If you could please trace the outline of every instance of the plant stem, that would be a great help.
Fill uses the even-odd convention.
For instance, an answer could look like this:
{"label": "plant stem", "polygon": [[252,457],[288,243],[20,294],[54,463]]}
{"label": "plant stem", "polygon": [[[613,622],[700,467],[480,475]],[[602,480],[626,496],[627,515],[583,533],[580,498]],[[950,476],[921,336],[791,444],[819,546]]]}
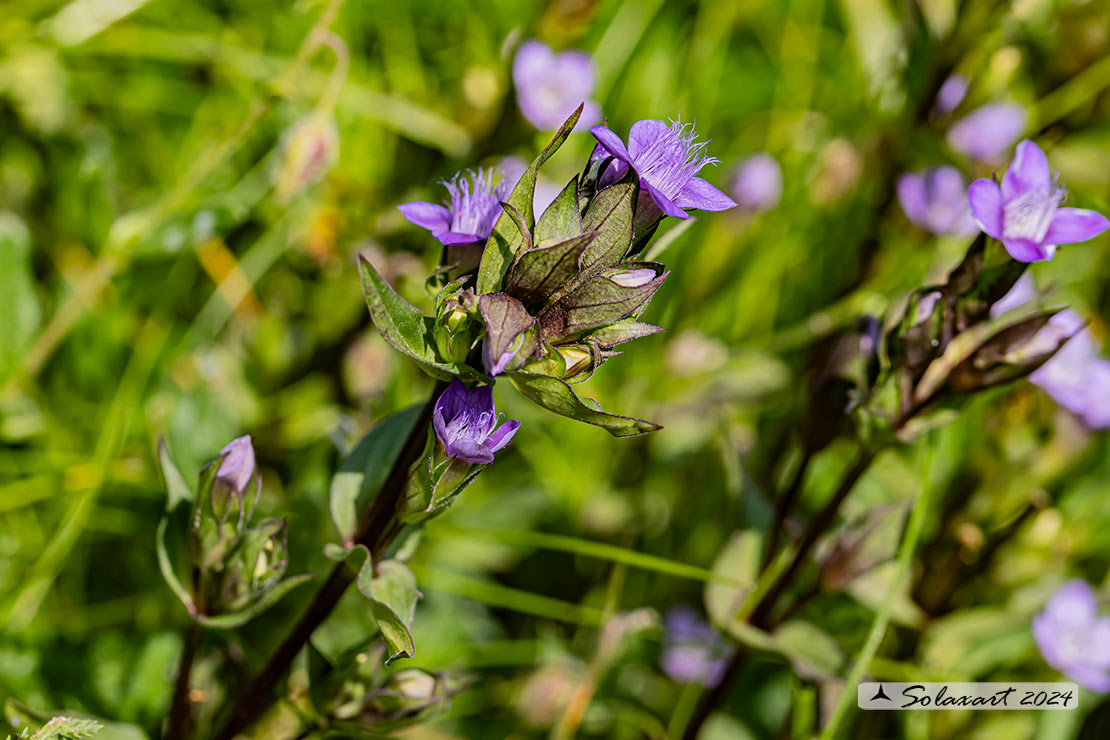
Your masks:
{"label": "plant stem", "polygon": [[189,680],[192,668],[203,634],[203,627],[197,622],[193,620],[186,634],[176,674],[175,683],[167,725],[163,740],[183,740],[188,736],[191,722],[191,706],[189,698]]}
{"label": "plant stem", "polygon": [[807,451],[802,458],[786,491],[776,498],[774,519],[768,533],[767,543],[764,550],[761,567],[765,569],[774,556],[783,529],[791,511],[796,503],[803,485],[807,469],[812,458],[812,454]]}
{"label": "plant stem", "polygon": [[[274,689],[287,674],[295,657],[308,641],[315,630],[332,612],[357,573],[344,561],[337,564],[302,616],[271,657],[266,666],[250,685],[224,727],[214,737],[218,740],[230,740],[253,723],[269,705]],[[424,449],[435,403],[446,387],[446,383],[439,381],[416,423],[408,436],[383,485],[364,516],[355,539],[356,543],[367,547],[373,560],[377,561],[399,531],[395,518],[410,468]]]}

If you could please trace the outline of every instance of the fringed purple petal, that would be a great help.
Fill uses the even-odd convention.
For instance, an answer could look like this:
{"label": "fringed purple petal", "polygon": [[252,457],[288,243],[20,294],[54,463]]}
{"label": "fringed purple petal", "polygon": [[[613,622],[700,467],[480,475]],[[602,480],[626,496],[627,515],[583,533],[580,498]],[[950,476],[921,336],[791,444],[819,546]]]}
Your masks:
{"label": "fringed purple petal", "polygon": [[1013,161],[1002,179],[1001,190],[1003,200],[1007,202],[1016,196],[1026,192],[1051,186],[1052,177],[1047,158],[1041,149],[1034,143],[1027,139],[1018,144]]}
{"label": "fringed purple petal", "polygon": [[1003,244],[1010,256],[1021,262],[1035,262],[1051,260],[1056,253],[1056,245],[1039,243],[1026,239],[1003,239]]}
{"label": "fringed purple petal", "polygon": [[439,242],[445,246],[474,243],[484,241],[488,237],[484,237],[472,234],[460,233],[449,231],[433,232],[433,235]]}
{"label": "fringed purple petal", "polygon": [[991,180],[983,178],[973,182],[968,189],[968,196],[972,215],[981,229],[990,236],[999,240],[1002,236],[1003,217],[1001,193],[998,186]]}
{"label": "fringed purple petal", "polygon": [[737,205],[729,196],[702,178],[694,176],[684,187],[675,199],[675,204],[682,208],[688,208],[706,211],[721,211],[733,208]]}
{"label": "fringed purple petal", "polygon": [[493,462],[494,454],[488,447],[469,438],[461,438],[445,448],[448,456],[456,458],[472,464],[487,464]]}
{"label": "fringed purple petal", "polygon": [[496,429],[489,437],[486,442],[487,447],[493,452],[500,450],[510,442],[521,425],[519,421],[513,420],[509,420]]}
{"label": "fringed purple petal", "polygon": [[671,154],[681,160],[685,160],[685,153],[680,138],[673,133],[671,127],[662,121],[653,119],[646,119],[638,121],[632,125],[629,136],[628,151],[634,163],[643,154],[662,142],[675,150]]}
{"label": "fringed purple petal", "polygon": [[651,184],[645,180],[641,180],[641,186],[643,190],[649,194],[652,200],[664,214],[670,216],[681,219],[689,218],[688,214]]}
{"label": "fringed purple petal", "polygon": [[589,130],[601,145],[611,154],[619,160],[631,164],[632,160],[631,156],[619,136],[605,126],[595,126]]}

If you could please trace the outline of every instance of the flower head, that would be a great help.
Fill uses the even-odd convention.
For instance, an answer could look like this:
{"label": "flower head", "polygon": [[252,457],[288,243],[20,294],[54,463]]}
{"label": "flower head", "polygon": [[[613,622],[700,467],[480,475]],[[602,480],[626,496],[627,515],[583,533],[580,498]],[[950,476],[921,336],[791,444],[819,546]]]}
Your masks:
{"label": "flower head", "polygon": [[963,100],[969,88],[969,79],[963,74],[953,74],[946,79],[938,92],[935,102],[935,110],[942,115],[952,112]]}
{"label": "flower head", "polygon": [[1054,256],[1057,245],[1086,241],[1105,231],[1110,223],[1104,216],[1092,210],[1058,207],[1066,195],[1051,174],[1046,156],[1032,141],[1024,140],[1019,144],[1013,161],[999,185],[988,179],[979,179],[972,183],[968,191],[971,210],[978,226],[991,237],[1001,240],[1013,259],[1025,262],[1048,260]]}
{"label": "flower head", "polygon": [[248,486],[255,471],[255,457],[249,434],[229,442],[220,452],[222,459],[216,473],[215,480],[225,484],[237,494],[242,494]]}
{"label": "flower head", "polygon": [[699,683],[709,687],[719,683],[726,668],[728,648],[720,634],[688,607],[675,607],[667,612],[664,627],[664,648],[661,660],[661,668],[674,680],[681,683]]}
{"label": "flower head", "polygon": [[1033,619],[1032,631],[1039,650],[1049,665],[1090,690],[1102,693],[1110,693],[1110,617],[1099,617],[1096,596],[1091,586],[1084,581],[1076,579],[1069,582],[1056,591],[1047,603],[1044,610]]}
{"label": "flower head", "polygon": [[768,153],[763,152],[747,157],[737,171],[730,192],[742,209],[755,212],[766,211],[776,206],[781,198],[783,187],[782,171],[778,161]]}
{"label": "flower head", "polygon": [[448,245],[472,243],[484,241],[488,238],[501,211],[501,203],[508,197],[511,187],[503,178],[495,184],[496,170],[479,170],[456,174],[450,181],[443,182],[450,196],[450,205],[446,206],[425,202],[413,202],[398,206],[403,216],[413,224],[429,230],[441,244]]}
{"label": "flower head", "polygon": [[931,167],[921,172],[902,174],[897,183],[898,199],[905,214],[913,224],[934,234],[975,234],[976,227],[969,210],[965,182],[960,172],[952,166]]}
{"label": "flower head", "polygon": [[[630,130],[628,147],[613,131],[604,126],[595,126],[591,131],[605,150],[621,164],[614,165],[619,169],[631,166],[639,176],[641,187],[664,214],[683,219],[688,217],[685,208],[713,211],[726,210],[737,205],[732,199],[696,174],[705,166],[719,162],[704,153],[706,142],[697,142],[693,125],[675,121],[669,126],[662,121],[649,119],[636,122]],[[607,171],[602,179],[602,185],[613,176]]]}
{"label": "flower head", "polygon": [[511,420],[497,427],[500,416],[495,411],[491,386],[485,385],[467,389],[456,377],[436,402],[433,414],[433,425],[436,435],[445,448],[447,455],[474,464],[485,464],[493,461],[495,452],[506,446],[515,434],[520,425],[519,421]]}
{"label": "flower head", "polygon": [[948,144],[955,150],[980,161],[990,161],[1002,154],[1021,136],[1027,125],[1028,114],[1022,106],[1006,103],[996,103],[982,106],[955,123],[950,128],[947,137]]}
{"label": "flower head", "polygon": [[555,54],[550,47],[538,40],[529,40],[520,45],[513,63],[513,77],[519,107],[523,115],[532,125],[541,130],[556,130],[581,103],[586,104],[575,128],[581,130],[595,123],[601,116],[598,103],[588,99],[596,85],[596,71],[592,60],[588,54],[574,50]]}

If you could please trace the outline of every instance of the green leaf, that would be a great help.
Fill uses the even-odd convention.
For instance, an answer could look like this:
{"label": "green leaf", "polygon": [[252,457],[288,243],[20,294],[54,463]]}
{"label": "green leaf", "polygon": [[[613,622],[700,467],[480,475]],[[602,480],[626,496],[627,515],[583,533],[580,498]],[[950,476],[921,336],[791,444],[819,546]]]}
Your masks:
{"label": "green leaf", "polygon": [[827,632],[808,622],[797,620],[793,620],[782,625],[772,634],[774,649],[788,659],[798,674],[804,678],[811,680],[822,680],[837,677],[844,665],[845,658],[837,643]]}
{"label": "green leaf", "polygon": [[313,576],[309,574],[302,574],[285,579],[266,592],[248,608],[237,612],[213,616],[199,615],[196,620],[208,628],[219,629],[230,629],[241,626],[274,605],[292,590],[312,580]]}
{"label": "green leaf", "polygon": [[363,437],[343,462],[331,482],[329,496],[332,518],[344,543],[350,543],[355,535],[358,523],[358,512],[366,506],[383,483],[421,412],[421,405],[414,405],[390,415],[380,422]]}
{"label": "green leaf", "polygon": [[196,610],[190,594],[178,578],[165,544],[165,536],[170,516],[166,514],[162,518],[156,531],[156,551],[159,568],[162,576],[166,583],[191,614],[195,614]]}
{"label": "green leaf", "polygon": [[[525,243],[523,235],[511,216],[503,209],[493,228],[482,257],[477,280],[477,292],[481,294],[499,292],[515,255]],[[570,135],[584,107],[580,105],[560,128],[546,148],[530,165],[521,176],[506,202],[518,211],[529,228],[535,223],[533,205],[536,180],[540,167],[554,154]]]}
{"label": "green leaf", "polygon": [[551,296],[564,287],[578,274],[580,259],[584,251],[597,236],[597,232],[589,232],[554,243],[534,248],[520,253],[510,269],[506,282],[506,292],[530,306],[543,307]]}
{"label": "green leaf", "polygon": [[583,230],[580,205],[578,195],[578,177],[577,174],[559,194],[540,217],[536,225],[535,234],[537,242],[541,244],[549,240],[562,240],[582,234]]}
{"label": "green leaf", "polygon": [[587,334],[582,338],[593,342],[603,349],[609,349],[622,343],[664,331],[661,327],[628,319],[603,327]]}
{"label": "green leaf", "polygon": [[479,295],[479,309],[486,327],[486,337],[487,347],[483,347],[483,352],[488,354],[490,361],[495,361],[511,349],[518,337],[534,325],[535,320],[528,312],[520,301],[506,294],[500,293]]}
{"label": "green leaf", "polygon": [[374,565],[371,558],[367,557],[357,579],[358,590],[371,601],[371,610],[390,652],[385,662],[387,666],[397,659],[414,656],[415,646],[410,630],[415,614],[415,606],[421,595],[417,588],[415,577],[406,565],[396,560],[387,560]]}
{"label": "green leaf", "polygon": [[366,298],[374,324],[391,347],[417,361],[423,370],[433,377],[444,381],[460,375],[481,378],[476,371],[462,364],[441,362],[438,357],[432,331],[432,320],[402,298],[391,287],[377,272],[366,257],[360,255],[359,265]]}
{"label": "green leaf", "polygon": [[159,439],[158,450],[159,466],[167,494],[166,511],[171,511],[184,501],[192,502],[196,495],[188,485],[173,460],[164,439]]}
{"label": "green leaf", "polygon": [[616,437],[635,436],[659,430],[660,426],[643,420],[607,413],[586,405],[563,380],[548,376],[525,372],[514,372],[509,375],[513,383],[524,396],[538,405],[563,416],[604,428]]}
{"label": "green leaf", "polygon": [[599,235],[582,256],[583,282],[607,267],[614,265],[623,260],[632,240],[634,207],[638,193],[638,185],[634,178],[630,177],[599,192],[590,204],[583,217],[583,231],[599,231]]}
{"label": "green leaf", "polygon": [[[615,268],[607,269],[600,275],[560,300],[540,317],[544,340],[557,342],[578,337],[589,331],[612,324],[632,315],[648,301],[663,283],[669,273],[663,272],[663,266],[655,263],[628,263]],[[622,274],[628,269],[654,269],[657,276],[646,284],[637,286],[623,285],[619,282]]]}
{"label": "green leaf", "polygon": [[504,202],[502,204],[504,214],[508,216],[516,226],[519,232],[522,241],[521,248],[526,249],[531,249],[533,245],[532,226],[531,221],[527,221],[522,213],[510,203]]}
{"label": "green leaf", "polygon": [[0,343],[0,381],[4,381],[17,368],[30,344],[38,333],[42,311],[35,290],[35,282],[31,267],[31,248],[29,232],[23,222],[15,214],[0,211],[0,326],[3,332],[3,339]]}

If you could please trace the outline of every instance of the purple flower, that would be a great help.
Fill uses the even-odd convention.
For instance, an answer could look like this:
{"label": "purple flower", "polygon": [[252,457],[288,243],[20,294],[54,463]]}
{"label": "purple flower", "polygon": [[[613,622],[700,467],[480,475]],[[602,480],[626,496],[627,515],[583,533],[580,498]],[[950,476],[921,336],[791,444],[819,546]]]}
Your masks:
{"label": "purple flower", "polygon": [[[639,121],[631,127],[627,149],[619,136],[604,126],[595,126],[591,131],[605,150],[617,160],[617,171],[629,166],[637,172],[641,186],[664,214],[682,219],[689,217],[684,208],[712,211],[726,210],[737,205],[732,199],[696,174],[704,167],[719,161],[704,154],[705,142],[697,143],[693,125],[675,121],[669,126],[662,121],[648,119]],[[603,185],[612,175],[607,171],[602,179]]]}
{"label": "purple flower", "polygon": [[783,181],[781,168],[777,160],[765,151],[750,156],[742,162],[736,173],[730,192],[742,209],[747,211],[760,212],[774,208],[780,201],[783,188]]}
{"label": "purple flower", "polygon": [[255,457],[249,434],[229,442],[220,452],[222,459],[215,477],[216,481],[222,482],[238,494],[244,493],[255,472]]}
{"label": "purple flower", "polygon": [[706,686],[714,686],[719,683],[726,668],[729,649],[719,633],[699,617],[696,612],[688,607],[682,606],[670,609],[666,616],[664,627],[664,648],[661,660],[661,668],[674,680],[681,683],[699,683]]}
{"label": "purple flower", "polygon": [[[1083,319],[1072,310],[1064,310],[1053,316],[1031,341],[1025,351],[1030,355],[1049,351],[1063,340],[1068,339],[1050,359],[1030,375],[1030,381],[1042,388],[1058,403],[1081,417],[1087,426],[1093,429],[1110,428],[1110,359],[1101,357],[1097,346]],[[991,307],[991,316],[995,317],[1024,304],[1034,296],[1036,290],[1031,277],[1026,275],[1001,299]]]}
{"label": "purple flower", "polygon": [[983,178],[973,182],[968,191],[971,210],[978,226],[991,237],[1001,240],[1013,259],[1025,262],[1048,260],[1054,256],[1057,245],[1086,241],[1105,231],[1110,224],[1104,216],[1092,210],[1059,207],[1066,194],[1051,174],[1046,156],[1032,141],[1024,140],[1018,146],[1014,159],[1002,180],[1001,187],[991,180]]}
{"label": "purple flower", "polygon": [[447,455],[473,464],[486,464],[494,461],[494,453],[507,445],[512,439],[520,425],[520,421],[510,420],[498,427],[499,416],[495,410],[491,386],[485,385],[467,389],[456,377],[438,400],[433,411],[433,424],[436,435],[445,448]]}
{"label": "purple flower", "polygon": [[897,193],[900,204],[908,219],[916,226],[937,235],[957,234],[968,235],[976,232],[976,226],[969,211],[967,193],[963,177],[957,168],[947,166],[928,168],[920,172],[903,174],[897,182]]}
{"label": "purple flower", "polygon": [[404,217],[413,224],[429,230],[441,244],[448,245],[472,243],[484,241],[488,238],[501,211],[501,202],[507,198],[511,188],[509,183],[503,179],[495,185],[495,170],[480,170],[476,173],[471,171],[456,174],[451,180],[443,182],[451,197],[449,207],[426,202],[413,202],[400,205],[399,209]]}
{"label": "purple flower", "polygon": [[948,144],[954,149],[979,161],[990,161],[1005,152],[1024,133],[1027,123],[1027,113],[1023,107],[1015,104],[999,103],[985,105],[977,109],[952,125],[947,136]]}
{"label": "purple flower", "polygon": [[1104,694],[1110,692],[1110,617],[1099,617],[1096,596],[1091,586],[1084,581],[1076,579],[1069,582],[1056,591],[1047,603],[1044,610],[1033,619],[1032,632],[1042,656],[1049,665],[1090,690]]}
{"label": "purple flower", "polygon": [[513,80],[516,88],[518,104],[522,114],[532,125],[541,130],[553,130],[559,128],[581,103],[586,104],[574,130],[583,130],[600,119],[600,109],[597,103],[588,99],[596,85],[596,70],[589,55],[579,51],[566,51],[556,55],[546,44],[537,40],[529,40],[520,45],[513,63]]}
{"label": "purple flower", "polygon": [[963,100],[969,88],[969,79],[963,74],[953,74],[946,79],[938,92],[935,102],[935,111],[941,115],[951,113]]}

